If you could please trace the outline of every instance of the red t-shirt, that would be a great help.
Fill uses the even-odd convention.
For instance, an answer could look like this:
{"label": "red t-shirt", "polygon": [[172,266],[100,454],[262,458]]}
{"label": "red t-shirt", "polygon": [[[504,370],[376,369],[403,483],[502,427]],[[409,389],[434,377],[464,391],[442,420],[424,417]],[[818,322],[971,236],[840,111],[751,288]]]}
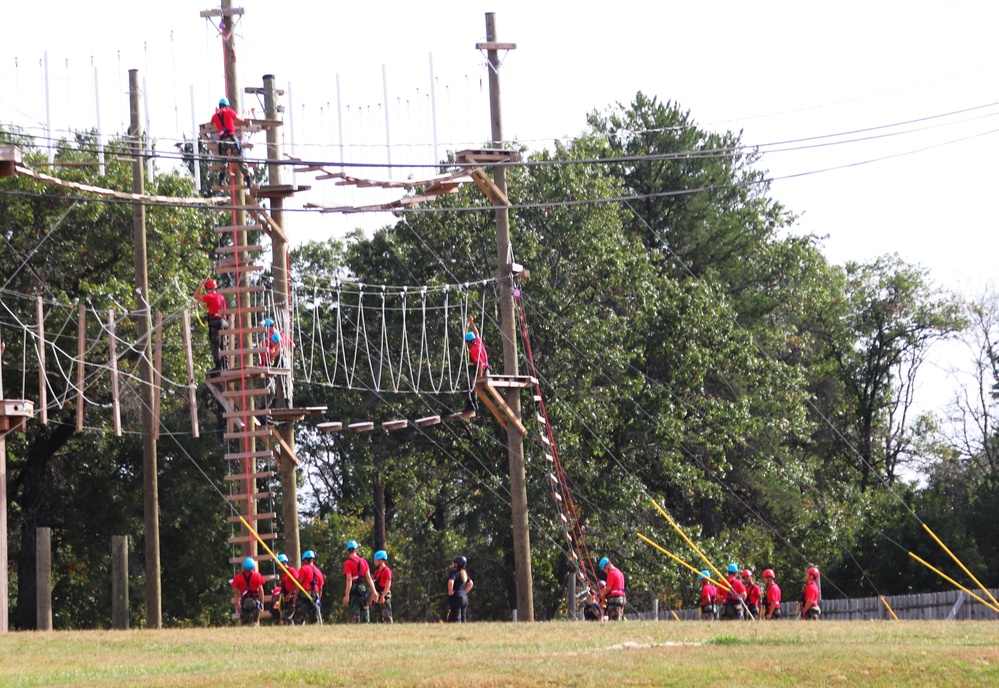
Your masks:
{"label": "red t-shirt", "polygon": [[805,587],[804,594],[804,605],[806,608],[812,605],[817,605],[820,600],[820,592],[817,584],[814,580],[808,582]]}
{"label": "red t-shirt", "polygon": [[473,342],[467,343],[468,353],[470,362],[476,364],[483,370],[489,369],[488,355],[487,351],[482,341],[481,337],[477,337]]}
{"label": "red t-shirt", "polygon": [[235,123],[236,113],[230,106],[221,106],[212,117],[212,122],[220,135],[235,135],[236,131],[236,125]]}
{"label": "red t-shirt", "polygon": [[208,310],[208,314],[210,318],[218,315],[223,310],[227,308],[227,303],[224,296],[216,292],[209,292],[202,295],[200,299],[206,306]]}
{"label": "red t-shirt", "polygon": [[606,574],[606,580],[607,598],[616,597],[625,595],[625,583],[623,573],[612,564],[608,564],[604,571]]}
{"label": "red t-shirt", "polygon": [[727,600],[728,596],[728,591],[720,585],[715,588],[715,603],[720,605],[724,604]]}
{"label": "red t-shirt", "polygon": [[354,554],[344,561],[343,572],[346,575],[351,576],[353,582],[364,578],[364,574],[370,570],[367,560]]}
{"label": "red t-shirt", "polygon": [[775,609],[780,607],[781,595],[781,591],[779,587],[776,583],[774,583],[768,586],[766,594],[767,609],[771,608]]}
{"label": "red t-shirt", "polygon": [[288,570],[289,574],[281,573],[281,584],[284,595],[290,594],[298,590],[298,588],[293,581],[298,578],[298,572],[294,567],[286,566]]}
{"label": "red t-shirt", "polygon": [[762,599],[762,595],[760,585],[753,583],[748,586],[748,594],[747,603],[750,605],[754,605],[759,606]]}
{"label": "red t-shirt", "polygon": [[705,580],[702,586],[701,597],[699,605],[701,607],[713,604],[718,590],[709,582]]}
{"label": "red t-shirt", "polygon": [[264,580],[262,576],[259,572],[254,571],[247,576],[247,572],[238,573],[231,582],[231,587],[240,592],[241,597],[249,594],[262,597],[263,593]]}
{"label": "red t-shirt", "polygon": [[307,591],[311,592],[314,590],[321,592],[324,585],[324,578],[322,572],[313,564],[305,564],[298,570],[298,580]]}
{"label": "red t-shirt", "polygon": [[[746,589],[743,583],[739,580],[737,576],[733,575],[727,579],[731,589],[728,595],[728,602],[738,603],[739,598],[745,599],[746,595]],[[738,598],[736,597],[736,593],[738,594]]]}
{"label": "red t-shirt", "polygon": [[372,575],[375,583],[376,591],[380,592],[384,591],[392,579],[392,574],[391,569],[386,565],[379,567],[375,567]]}

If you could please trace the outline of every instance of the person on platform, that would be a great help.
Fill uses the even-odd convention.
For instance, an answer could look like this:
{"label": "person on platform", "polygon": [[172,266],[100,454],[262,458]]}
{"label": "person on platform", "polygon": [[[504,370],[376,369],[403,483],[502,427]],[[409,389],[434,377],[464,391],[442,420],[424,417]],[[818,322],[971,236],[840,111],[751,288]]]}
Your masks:
{"label": "person on platform", "polygon": [[624,576],[620,569],[616,568],[606,556],[599,561],[598,567],[606,577],[606,583],[601,592],[601,599],[609,621],[624,620],[624,608],[626,603],[625,584]]}
{"label": "person on platform", "polygon": [[447,580],[448,611],[447,622],[463,623],[467,621],[468,595],[474,585],[466,570],[467,564],[466,557],[459,555],[454,558],[451,564],[451,571]]}
{"label": "person on platform", "polygon": [[739,566],[735,563],[729,563],[727,570],[727,576],[726,580],[729,587],[727,592],[723,614],[723,618],[727,620],[744,619],[744,601],[746,598],[746,589],[739,577]]}
{"label": "person on platform", "polygon": [[217,282],[210,278],[203,281],[196,289],[193,296],[194,300],[205,305],[208,313],[208,325],[210,346],[214,364],[214,370],[220,370],[228,367],[227,362],[221,355],[222,336],[221,330],[228,328],[228,323],[222,315],[228,306],[225,297],[218,292]]}
{"label": "person on platform", "polygon": [[746,589],[746,605],[750,614],[753,619],[759,618],[762,598],[762,592],[760,587],[753,579],[753,573],[751,569],[747,568],[742,573],[742,580]]}
{"label": "person on platform", "polygon": [[715,599],[717,594],[717,588],[710,581],[710,572],[706,569],[700,572],[698,579],[701,583],[701,593],[698,607],[699,606],[701,613],[701,620],[708,621],[717,619],[717,607],[715,603]]}
{"label": "person on platform", "polygon": [[308,623],[318,623],[320,619],[322,590],[324,586],[324,577],[321,571],[314,563],[316,556],[314,550],[306,550],[302,556],[302,565],[298,571],[298,580],[307,593],[308,597],[303,597],[300,591],[296,604],[295,623],[301,625]]}
{"label": "person on platform", "polygon": [[471,315],[468,319],[468,329],[464,336],[467,353],[467,361],[469,384],[469,391],[466,404],[461,414],[469,414],[478,410],[478,399],[475,391],[476,379],[489,374],[489,364],[487,351]]}
{"label": "person on platform", "polygon": [[822,614],[819,605],[821,598],[821,594],[818,583],[820,576],[819,568],[813,566],[807,569],[806,574],[806,584],[804,590],[800,618],[804,620],[818,620]]}
{"label": "person on platform", "polygon": [[345,576],[345,588],[343,603],[349,606],[350,622],[355,623],[370,623],[369,596],[375,589],[368,562],[357,554],[360,545],[354,540],[349,540],[346,545],[347,556],[343,565],[343,572]]}
{"label": "person on platform", "polygon": [[235,576],[231,582],[231,586],[235,592],[233,601],[239,613],[241,626],[259,626],[260,611],[263,607],[264,587],[264,579],[256,569],[256,561],[251,557],[246,557],[243,562],[243,571]]}
{"label": "person on platform", "polygon": [[766,620],[777,619],[781,619],[781,591],[775,580],[775,574],[773,570],[769,568],[764,570],[761,574],[766,588],[764,597],[763,618]]}
{"label": "person on platform", "polygon": [[242,174],[244,185],[249,185],[251,178],[249,169],[242,157],[242,145],[236,131],[237,126],[245,126],[248,122],[240,117],[230,106],[229,100],[224,97],[219,100],[217,108],[211,120],[219,135],[219,153],[223,158],[219,178],[219,186],[225,186],[228,182],[228,167],[230,161],[236,162]]}
{"label": "person on platform", "polygon": [[374,566],[373,578],[374,582],[374,593],[372,597],[372,603],[374,607],[374,622],[393,624],[391,601],[392,571],[387,564],[387,551],[378,549],[373,556]]}

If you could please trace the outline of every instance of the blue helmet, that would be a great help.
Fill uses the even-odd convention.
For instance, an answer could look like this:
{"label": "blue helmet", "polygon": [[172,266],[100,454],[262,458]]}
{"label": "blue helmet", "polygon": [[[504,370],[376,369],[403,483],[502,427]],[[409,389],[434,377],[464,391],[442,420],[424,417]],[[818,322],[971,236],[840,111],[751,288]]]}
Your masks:
{"label": "blue helmet", "polygon": [[251,557],[246,557],[243,562],[243,567],[244,571],[254,571],[256,567],[255,560]]}
{"label": "blue helmet", "polygon": [[471,342],[475,341],[477,337],[476,336],[474,332],[469,331],[465,334],[464,338],[466,342]]}
{"label": "blue helmet", "polygon": [[387,552],[383,550],[379,550],[374,553],[373,558],[376,561],[383,560],[387,560]]}
{"label": "blue helmet", "polygon": [[219,106],[229,106],[230,104],[229,99],[225,97],[221,97],[219,101]]}
{"label": "blue helmet", "polygon": [[263,326],[265,327],[269,327],[275,325],[275,321],[270,318],[268,318],[263,321]]}
{"label": "blue helmet", "polygon": [[310,549],[305,551],[302,556],[302,560],[311,559],[315,559],[316,556],[314,551]]}
{"label": "blue helmet", "polygon": [[359,547],[358,543],[355,540],[351,539],[346,544],[346,549],[349,550],[357,550]]}
{"label": "blue helmet", "polygon": [[727,570],[728,573],[739,573],[739,568],[737,564],[733,562],[728,565]]}
{"label": "blue helmet", "polygon": [[602,571],[610,562],[609,558],[605,557],[604,557],[599,561],[598,568]]}
{"label": "blue helmet", "polygon": [[275,343],[279,344],[281,340],[280,335],[276,332],[271,335],[270,340],[274,343]]}
{"label": "blue helmet", "polygon": [[277,557],[278,562],[282,563],[286,563],[285,564],[289,562],[289,560],[286,554],[282,553],[280,553]]}
{"label": "blue helmet", "polygon": [[700,572],[698,576],[698,580],[707,579],[711,578],[710,577],[710,572],[706,569]]}

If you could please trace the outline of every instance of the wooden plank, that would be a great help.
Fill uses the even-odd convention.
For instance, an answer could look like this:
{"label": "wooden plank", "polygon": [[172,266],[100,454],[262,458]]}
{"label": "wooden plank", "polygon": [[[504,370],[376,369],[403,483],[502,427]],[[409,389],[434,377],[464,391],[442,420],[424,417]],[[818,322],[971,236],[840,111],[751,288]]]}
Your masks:
{"label": "wooden plank", "polygon": [[419,427],[427,427],[438,424],[442,421],[439,415],[434,415],[414,420],[414,424]]}
{"label": "wooden plank", "polygon": [[84,410],[85,398],[84,394],[85,378],[85,352],[86,330],[86,308],[84,303],[80,303],[78,307],[78,336],[77,359],[77,377],[76,384],[77,388],[76,401],[76,431],[82,431],[84,423]]}
{"label": "wooden plank", "polygon": [[278,443],[282,450],[282,458],[288,458],[296,467],[301,465],[293,449],[273,426],[270,426],[270,436]]}
{"label": "wooden plank", "polygon": [[242,252],[258,252],[263,250],[263,246],[259,245],[241,245],[239,246],[228,246],[216,247],[213,249],[216,254],[230,254]]}
{"label": "wooden plank", "polygon": [[[227,544],[238,544],[257,541],[253,535],[246,535],[244,536],[232,536],[227,539]],[[266,541],[269,540],[273,540],[277,538],[277,533],[259,533],[259,538]]]}
{"label": "wooden plank", "polygon": [[316,426],[318,431],[325,432],[337,432],[341,430],[343,426],[342,422],[334,422],[326,422],[320,423]]}
{"label": "wooden plank", "polygon": [[361,422],[356,422],[348,425],[346,429],[350,432],[364,432],[373,430],[374,426],[374,423],[370,421],[365,421]]}
{"label": "wooden plank", "polygon": [[517,44],[515,43],[488,41],[490,42],[482,42],[476,43],[476,49],[483,50],[513,50],[517,48]]}
{"label": "wooden plank", "polygon": [[153,333],[154,339],[154,352],[153,369],[154,377],[153,400],[153,414],[154,438],[159,439],[160,433],[160,410],[162,391],[162,363],[163,341],[163,315],[161,311],[157,316],[156,325]]}
{"label": "wooden plank", "polygon": [[217,233],[248,232],[253,231],[263,231],[264,227],[260,224],[253,224],[251,225],[221,225],[214,228]]}
{"label": "wooden plank", "polygon": [[449,418],[456,420],[469,420],[474,419],[477,415],[475,411],[461,411],[450,414]]}
{"label": "wooden plank", "polygon": [[[515,427],[522,436],[526,437],[528,433],[525,427],[519,419],[515,417],[513,410],[508,406],[506,402],[495,388],[491,385],[486,385],[485,388],[492,397],[497,407],[499,407],[509,420]],[[477,393],[479,388],[477,386]]]}
{"label": "wooden plank", "polygon": [[[39,364],[38,372],[39,392],[39,400],[38,404],[39,420],[43,425],[47,425],[47,388],[45,344],[44,319],[43,304],[40,295],[36,300],[37,333],[36,348]],[[120,431],[116,433],[120,437]]]}
{"label": "wooden plank", "polygon": [[495,205],[510,206],[511,204],[507,196],[481,168],[475,168],[471,170],[473,179],[479,187]]}
{"label": "wooden plank", "polygon": [[386,421],[382,423],[382,428],[387,431],[390,431],[407,428],[410,421],[403,419],[398,420]]}
{"label": "wooden plank", "polygon": [[115,435],[119,437],[122,435],[121,425],[117,359],[116,354],[116,341],[114,311],[109,308],[108,313],[109,353],[111,373],[112,399],[113,423]]}
{"label": "wooden plank", "polygon": [[505,431],[507,428],[507,422],[505,414],[495,405],[487,392],[485,391],[486,387],[482,387],[476,386],[475,390],[477,395],[487,407]]}
{"label": "wooden plank", "polygon": [[256,430],[252,431],[229,432],[223,434],[223,438],[226,440],[234,440],[249,439],[253,438],[258,439],[270,437],[270,432],[267,430]]}
{"label": "wooden plank", "polygon": [[530,376],[489,375],[476,378],[476,384],[487,384],[494,387],[505,388],[525,388],[538,384],[537,378]]}
{"label": "wooden plank", "polygon": [[265,416],[270,415],[270,409],[244,409],[229,411],[223,413],[223,418],[228,419],[236,419],[253,418],[259,416]]}
{"label": "wooden plank", "polygon": [[[261,458],[268,458],[272,455],[270,451],[256,451],[254,452],[226,453],[224,457],[227,461],[232,461]],[[226,479],[229,479],[228,475]]]}
{"label": "wooden plank", "polygon": [[226,496],[226,501],[233,502],[246,501],[247,499],[254,500],[258,500],[273,499],[276,495],[276,493],[272,491],[266,491],[251,494],[239,493]]}
{"label": "wooden plank", "polygon": [[[261,513],[245,515],[242,518],[249,522],[268,520],[275,519],[277,515],[276,512],[267,512],[265,513]],[[240,523],[242,519],[238,516],[230,516],[225,519],[229,523]]]}
{"label": "wooden plank", "polygon": [[276,472],[272,471],[262,471],[260,472],[233,474],[225,475],[224,481],[235,482],[246,480],[267,479],[277,476]]}
{"label": "wooden plank", "polygon": [[190,312],[186,309],[182,312],[182,332],[186,363],[188,382],[188,396],[192,433],[195,438],[199,437],[199,430],[197,406],[196,391],[196,386],[194,380],[193,357],[191,343]]}

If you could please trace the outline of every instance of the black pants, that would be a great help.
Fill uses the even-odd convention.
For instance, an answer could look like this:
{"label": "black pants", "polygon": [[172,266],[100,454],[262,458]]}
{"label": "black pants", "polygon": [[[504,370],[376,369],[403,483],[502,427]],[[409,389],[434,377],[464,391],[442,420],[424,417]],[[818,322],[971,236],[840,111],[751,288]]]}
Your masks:
{"label": "black pants", "polygon": [[219,152],[223,159],[219,177],[220,185],[225,185],[228,178],[228,165],[230,160],[237,163],[242,174],[244,184],[249,185],[250,181],[250,171],[246,164],[242,159],[242,150],[241,145],[237,139],[231,135],[222,136],[219,143]]}
{"label": "black pants", "polygon": [[452,622],[463,623],[467,621],[467,614],[468,598],[466,594],[462,593],[457,593],[448,597],[448,602],[449,608],[447,621]]}
{"label": "black pants", "polygon": [[210,346],[214,364],[216,369],[220,369],[228,367],[221,354],[222,342],[221,329],[228,329],[228,323],[223,317],[210,317],[208,322]]}

